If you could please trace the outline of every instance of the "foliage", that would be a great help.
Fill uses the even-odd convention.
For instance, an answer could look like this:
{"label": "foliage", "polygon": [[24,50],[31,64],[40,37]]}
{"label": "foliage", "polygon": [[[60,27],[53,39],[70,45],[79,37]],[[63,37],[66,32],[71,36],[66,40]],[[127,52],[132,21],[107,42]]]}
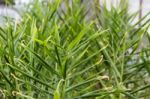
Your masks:
{"label": "foliage", "polygon": [[[25,99],[23,98],[32,99],[123,99],[127,98],[132,99],[137,99],[142,98],[149,99],[150,83],[149,79],[150,71],[149,62],[150,64],[149,55],[150,55],[149,46],[150,36],[147,31],[149,27],[150,19],[143,21],[150,13],[149,13],[136,23],[131,25],[137,14],[128,14],[128,3],[121,0],[119,5],[117,7],[111,6],[111,11],[105,6],[107,5],[104,1],[103,6],[99,6],[98,0],[90,3],[79,0],[73,0],[70,2],[67,0],[56,0],[42,3],[37,0],[31,5],[29,5],[29,9],[25,13],[21,22],[12,24],[9,20],[5,27],[0,27],[0,94],[1,98],[12,99]],[[148,40],[146,48],[141,47],[143,39],[147,39]],[[137,25],[142,22],[141,26]],[[88,8],[91,6],[92,10]]]}

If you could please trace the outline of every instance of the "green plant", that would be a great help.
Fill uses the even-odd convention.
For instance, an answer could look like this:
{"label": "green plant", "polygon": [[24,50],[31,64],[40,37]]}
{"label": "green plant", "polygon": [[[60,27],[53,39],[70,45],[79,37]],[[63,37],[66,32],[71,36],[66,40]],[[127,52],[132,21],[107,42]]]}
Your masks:
{"label": "green plant", "polygon": [[[40,3],[38,0],[32,3],[32,7],[25,13],[21,22],[18,24],[7,23],[6,27],[0,28],[0,79],[0,91],[2,98],[15,99],[71,99],[122,99],[127,98],[136,99],[144,97],[145,98],[149,98],[149,81],[145,81],[149,76],[150,71],[149,68],[149,51],[148,47],[139,49],[143,38],[146,35],[149,41],[149,36],[147,30],[149,27],[149,23],[150,19],[143,23],[144,18],[150,15],[148,14],[132,26],[131,21],[135,18],[135,14],[128,14],[128,4],[123,2],[125,0],[121,0],[120,5],[116,8],[112,6],[110,11],[106,7],[106,2],[101,9],[97,4],[99,4],[97,0],[92,2],[94,11],[91,14],[88,2],[81,2],[81,0],[72,0],[71,4],[68,0],[57,0],[45,3]],[[138,23],[142,23],[140,27],[137,28]],[[130,48],[133,51],[129,52]],[[122,6],[123,3],[126,6]]]}

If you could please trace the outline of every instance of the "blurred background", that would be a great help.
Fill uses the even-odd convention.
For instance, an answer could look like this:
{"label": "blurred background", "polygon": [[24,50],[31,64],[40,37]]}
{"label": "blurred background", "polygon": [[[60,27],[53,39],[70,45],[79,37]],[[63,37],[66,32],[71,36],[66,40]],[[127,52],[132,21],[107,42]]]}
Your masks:
{"label": "blurred background", "polygon": [[[0,25],[2,25],[4,21],[3,17],[4,18],[5,17],[9,17],[15,20],[15,21],[19,21],[21,18],[21,12],[24,10],[26,10],[25,5],[27,5],[33,2],[35,0],[0,0]],[[130,13],[134,13],[133,12],[139,11],[139,15],[140,16],[136,17],[135,21],[137,20],[148,13],[149,11],[150,13],[150,0],[128,0],[129,2],[129,9]],[[99,0],[100,2],[100,3],[104,1],[106,1],[108,9],[109,9],[112,3],[114,6],[118,4],[117,3],[120,1],[118,0]],[[42,1],[46,1],[48,0],[44,0]],[[149,19],[150,17],[150,16],[148,17]],[[9,1],[9,5],[8,3]]]}

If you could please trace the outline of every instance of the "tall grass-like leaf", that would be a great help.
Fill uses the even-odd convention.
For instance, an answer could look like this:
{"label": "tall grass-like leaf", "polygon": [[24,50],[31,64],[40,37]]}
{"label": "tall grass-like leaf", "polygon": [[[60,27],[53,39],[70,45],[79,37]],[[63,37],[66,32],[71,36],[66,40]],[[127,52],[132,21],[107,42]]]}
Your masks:
{"label": "tall grass-like leaf", "polygon": [[[6,27],[0,27],[0,94],[2,93],[5,98],[12,99],[23,98],[46,99],[112,99],[122,99],[127,98],[136,99],[140,98],[149,99],[149,93],[150,89],[149,82],[149,73],[150,53],[149,44],[150,46],[149,25],[150,19],[148,18],[150,13],[148,13],[139,20],[137,22],[135,19],[138,14],[137,12],[133,13],[129,13],[129,8],[128,1],[122,0],[118,0],[118,4],[115,7],[112,3],[108,9],[106,0],[99,2],[99,0],[45,0],[34,0],[30,5],[25,6],[27,10],[23,11],[22,20],[14,25],[11,19],[7,19]],[[147,42],[143,46],[143,40]]]}
{"label": "tall grass-like leaf", "polygon": [[58,71],[56,71],[50,66],[49,65],[49,64],[42,59],[39,55],[31,50],[25,46],[23,44],[24,48],[25,48],[38,58],[42,63],[43,65],[44,66],[49,70],[59,76],[60,75],[56,72]]}

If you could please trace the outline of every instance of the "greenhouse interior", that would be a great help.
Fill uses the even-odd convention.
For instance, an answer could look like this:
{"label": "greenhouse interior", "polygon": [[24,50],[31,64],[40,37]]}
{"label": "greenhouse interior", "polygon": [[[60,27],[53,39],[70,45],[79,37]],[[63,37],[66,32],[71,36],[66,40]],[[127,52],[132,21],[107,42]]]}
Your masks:
{"label": "greenhouse interior", "polygon": [[0,0],[0,99],[150,99],[150,0]]}

